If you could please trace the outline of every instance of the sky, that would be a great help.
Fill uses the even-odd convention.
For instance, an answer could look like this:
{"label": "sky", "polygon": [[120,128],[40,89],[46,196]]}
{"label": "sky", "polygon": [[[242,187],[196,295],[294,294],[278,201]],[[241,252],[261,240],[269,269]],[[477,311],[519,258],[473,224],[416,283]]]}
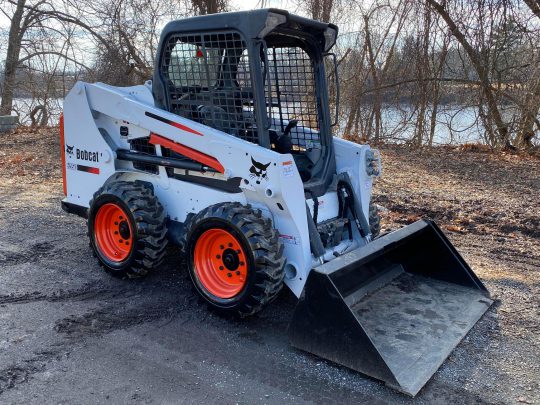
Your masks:
{"label": "sky", "polygon": [[246,10],[258,8],[261,8],[261,5],[267,8],[286,8],[291,6],[287,0],[232,0],[231,3],[234,8],[240,10]]}

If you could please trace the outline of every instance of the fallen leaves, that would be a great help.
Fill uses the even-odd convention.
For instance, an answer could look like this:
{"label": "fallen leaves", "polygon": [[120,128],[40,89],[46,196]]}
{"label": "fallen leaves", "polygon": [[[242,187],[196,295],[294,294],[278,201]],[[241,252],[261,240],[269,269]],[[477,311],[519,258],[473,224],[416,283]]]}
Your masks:
{"label": "fallen leaves", "polygon": [[443,228],[451,232],[461,233],[465,233],[466,231],[466,229],[462,227],[455,225],[444,225]]}
{"label": "fallen leaves", "polygon": [[33,181],[45,178],[54,178],[60,176],[60,158],[58,128],[31,128],[21,127],[11,133],[3,135],[2,142],[0,146],[0,167],[2,170],[2,175],[9,177],[26,177]]}
{"label": "fallen leaves", "polygon": [[383,178],[377,181],[374,190],[375,201],[389,210],[383,217],[383,228],[386,221],[390,227],[404,226],[421,218],[433,219],[446,231],[454,233],[493,234],[512,240],[522,237],[531,237],[540,239],[540,201],[537,196],[540,185],[540,158],[525,154],[511,153],[505,155],[474,146],[434,148],[424,148],[421,152],[398,145],[386,145],[381,147],[383,167]]}

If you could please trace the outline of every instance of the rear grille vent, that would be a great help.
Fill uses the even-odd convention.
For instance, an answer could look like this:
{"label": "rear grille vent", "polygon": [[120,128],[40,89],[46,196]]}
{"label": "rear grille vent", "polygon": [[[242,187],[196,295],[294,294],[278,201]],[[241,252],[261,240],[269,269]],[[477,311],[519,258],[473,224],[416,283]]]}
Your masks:
{"label": "rear grille vent", "polygon": [[[155,156],[156,155],[155,146],[149,143],[149,138],[138,138],[130,141],[130,147],[132,151],[136,151],[142,153]],[[148,164],[144,163],[136,162],[132,162],[135,169],[143,171],[154,174],[158,174],[159,170],[157,165]]]}

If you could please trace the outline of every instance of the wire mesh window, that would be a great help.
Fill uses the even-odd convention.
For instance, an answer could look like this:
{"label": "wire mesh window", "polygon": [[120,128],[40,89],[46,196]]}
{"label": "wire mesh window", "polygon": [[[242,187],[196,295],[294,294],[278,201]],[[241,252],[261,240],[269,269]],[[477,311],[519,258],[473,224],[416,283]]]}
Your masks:
{"label": "wire mesh window", "polygon": [[303,151],[320,143],[319,117],[313,65],[308,54],[300,47],[273,47],[268,47],[267,54],[269,69],[268,75],[271,83],[271,94],[266,89],[266,99],[267,105],[271,105],[271,118],[274,127],[283,132],[291,120],[298,120],[296,128],[292,128],[289,134],[293,145],[293,151]]}
{"label": "wire mesh window", "polygon": [[161,66],[163,78],[168,79],[168,95],[172,112],[251,142],[258,143],[257,129],[255,125],[253,95],[248,55],[245,43],[237,32],[221,32],[219,33],[184,34],[173,34],[168,41]]}

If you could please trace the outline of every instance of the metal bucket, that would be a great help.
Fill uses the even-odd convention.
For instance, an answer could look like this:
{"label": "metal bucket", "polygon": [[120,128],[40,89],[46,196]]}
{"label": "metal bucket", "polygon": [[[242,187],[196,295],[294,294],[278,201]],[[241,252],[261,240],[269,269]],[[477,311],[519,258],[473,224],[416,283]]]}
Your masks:
{"label": "metal bucket", "polygon": [[416,395],[462,339],[493,303],[486,288],[440,230],[433,222],[422,220],[375,240],[369,244],[311,270],[289,328],[289,337],[293,346],[384,381],[387,385],[412,396]]}

